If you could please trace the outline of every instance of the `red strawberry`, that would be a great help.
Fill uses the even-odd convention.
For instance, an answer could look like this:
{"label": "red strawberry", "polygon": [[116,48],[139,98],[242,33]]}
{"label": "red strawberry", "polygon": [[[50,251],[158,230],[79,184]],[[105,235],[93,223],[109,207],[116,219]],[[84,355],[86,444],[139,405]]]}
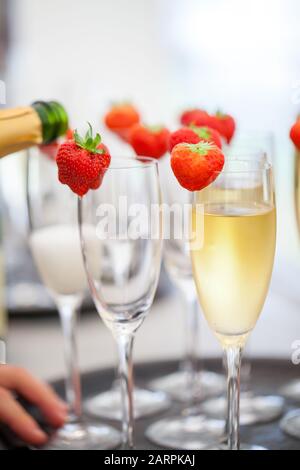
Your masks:
{"label": "red strawberry", "polygon": [[233,117],[227,114],[224,114],[220,112],[217,112],[216,115],[211,117],[212,118],[210,126],[215,129],[224,137],[228,144],[229,144],[232,139],[233,136],[236,128],[235,121]]}
{"label": "red strawberry", "polygon": [[157,126],[155,127],[147,127],[141,124],[137,124],[131,128],[129,135],[129,142],[133,148],[137,155],[142,156],[152,157],[157,159],[161,157],[166,153],[168,149],[169,138],[170,132],[164,127]]}
{"label": "red strawberry", "polygon": [[298,119],[294,125],[292,127],[290,131],[290,137],[292,141],[298,150],[300,150],[300,119]]}
{"label": "red strawberry", "polygon": [[221,149],[222,147],[222,142],[221,137],[218,131],[214,129],[207,126],[200,127],[192,126],[191,127],[195,133],[199,136],[200,140],[200,141],[207,142],[211,142]]}
{"label": "red strawberry", "polygon": [[198,114],[194,116],[194,121],[189,125],[194,125],[198,127],[207,127],[214,128],[213,123],[213,117],[207,113],[198,113]]}
{"label": "red strawberry", "polygon": [[69,128],[66,133],[65,135],[66,139],[73,139],[74,137],[74,130],[70,128]]}
{"label": "red strawberry", "polygon": [[180,143],[197,143],[201,141],[204,142],[212,142],[220,148],[222,148],[222,143],[220,135],[217,131],[208,127],[201,127],[191,126],[189,127],[184,127],[170,134],[169,145],[169,151],[171,152],[174,146]]}
{"label": "red strawberry", "polygon": [[180,184],[182,186],[190,191],[199,191],[214,181],[224,166],[224,156],[219,147],[209,142],[200,142],[197,144],[190,144],[182,143],[175,146],[172,151],[171,158],[171,166],[175,176]]}
{"label": "red strawberry", "polygon": [[98,133],[94,138],[92,134],[92,129],[89,123],[89,129],[86,134],[85,138],[81,138],[75,130],[74,135],[74,140],[66,140],[59,148],[56,158],[58,169],[58,176],[60,182],[69,186],[71,190],[82,197],[89,189],[97,189],[100,185],[106,170],[110,163],[111,158],[106,146],[101,143],[101,138]]}
{"label": "red strawberry", "polygon": [[129,129],[135,124],[140,122],[140,117],[138,112],[133,105],[125,103],[115,105],[111,108],[105,116],[104,119],[106,126],[112,131],[118,134],[122,138],[127,141],[128,137]]}
{"label": "red strawberry", "polygon": [[59,146],[58,142],[54,141],[48,144],[43,144],[39,145],[39,147],[42,153],[52,160],[55,160]]}
{"label": "red strawberry", "polygon": [[208,113],[206,111],[196,108],[195,109],[191,109],[184,112],[182,114],[180,117],[180,121],[184,126],[188,126],[191,124],[199,125],[195,121],[198,120],[200,126],[202,125],[206,125],[208,124],[207,120],[209,117]]}
{"label": "red strawberry", "polygon": [[174,146],[180,143],[197,143],[201,140],[197,134],[192,128],[188,127],[184,127],[175,131],[170,134],[169,143],[169,151],[171,152]]}

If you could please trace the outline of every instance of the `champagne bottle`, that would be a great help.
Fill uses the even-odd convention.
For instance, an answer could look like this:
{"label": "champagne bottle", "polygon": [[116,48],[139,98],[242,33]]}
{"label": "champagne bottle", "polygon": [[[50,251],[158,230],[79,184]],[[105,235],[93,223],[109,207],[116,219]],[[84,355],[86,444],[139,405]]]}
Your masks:
{"label": "champagne bottle", "polygon": [[53,141],[65,133],[68,127],[68,116],[64,108],[60,103],[53,101],[46,102],[44,101],[36,101],[30,106],[11,109],[4,109],[0,110],[0,158],[11,153],[39,144],[47,144]]}
{"label": "champagne bottle", "polygon": [[[0,109],[0,158],[38,144],[46,144],[50,143],[65,133],[68,128],[68,117],[66,111],[60,103],[53,101],[36,101],[30,106],[11,109]],[[7,315],[5,303],[5,280],[3,252],[3,211],[3,207],[0,199],[0,364],[5,362],[5,342],[7,323]]]}

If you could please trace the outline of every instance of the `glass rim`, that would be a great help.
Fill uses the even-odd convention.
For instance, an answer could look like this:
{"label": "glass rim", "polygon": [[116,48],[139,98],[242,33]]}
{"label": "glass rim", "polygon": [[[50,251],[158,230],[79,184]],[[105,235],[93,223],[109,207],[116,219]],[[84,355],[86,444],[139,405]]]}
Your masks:
{"label": "glass rim", "polygon": [[[223,169],[219,171],[215,171],[214,173],[218,175],[227,174],[235,174],[260,173],[265,172],[271,170],[273,167],[272,163],[269,162],[266,157],[265,161],[262,161],[262,166],[258,168],[254,168],[252,167],[246,168],[230,169],[226,168],[226,164],[228,163],[228,159],[226,162],[226,154],[225,156],[225,161]],[[242,164],[251,164],[255,163],[253,160],[249,159],[245,159],[235,158],[233,157],[229,159],[229,163],[236,162],[238,162]]]}
{"label": "glass rim", "polygon": [[227,148],[224,149],[225,162],[226,158],[230,160],[241,160],[239,161],[245,160],[254,161],[256,160],[252,160],[256,157],[262,160],[268,160],[267,157],[267,153],[264,149],[257,147],[254,151],[253,149],[247,150],[247,148],[241,148],[243,147],[235,149]]}
{"label": "glass rim", "polygon": [[[109,166],[105,168],[105,172],[110,171],[124,170],[137,169],[154,168],[158,166],[158,162],[155,158],[143,156],[133,156],[115,157],[111,156],[111,161]],[[115,162],[123,163],[117,166],[113,166]]]}

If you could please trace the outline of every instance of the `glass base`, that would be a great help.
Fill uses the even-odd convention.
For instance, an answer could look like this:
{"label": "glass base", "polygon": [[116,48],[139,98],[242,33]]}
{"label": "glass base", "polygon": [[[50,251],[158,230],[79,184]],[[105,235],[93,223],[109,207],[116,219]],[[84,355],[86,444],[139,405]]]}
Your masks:
{"label": "glass base", "polygon": [[[154,389],[163,391],[167,393],[175,399],[185,403],[190,397],[190,392],[188,388],[188,380],[186,371],[180,371],[156,379],[150,382],[149,386]],[[198,375],[198,383],[195,387],[195,399],[202,400],[212,396],[220,395],[225,389],[225,380],[223,375],[207,371],[201,371]]]}
{"label": "glass base", "polygon": [[49,441],[40,449],[45,450],[98,450],[115,449],[121,444],[121,436],[119,432],[112,427],[105,425],[101,425],[97,423],[80,423],[82,424],[74,423],[68,423],[51,435]]}
{"label": "glass base", "polygon": [[[277,396],[255,396],[250,393],[241,393],[240,410],[240,425],[251,425],[257,423],[265,423],[273,421],[282,415],[284,406],[284,398]],[[210,417],[216,418],[225,417],[227,408],[227,400],[224,396],[208,400],[201,404],[200,408],[200,412],[205,414]]]}
{"label": "glass base", "polygon": [[281,421],[280,426],[283,431],[287,434],[295,438],[300,439],[300,409],[292,411],[290,411]]}
{"label": "glass base", "polygon": [[295,380],[291,382],[290,382],[282,387],[280,388],[279,393],[283,395],[285,397],[294,401],[300,401],[300,380]]}
{"label": "glass base", "polygon": [[[86,400],[84,404],[85,411],[92,416],[100,417],[109,419],[120,420],[122,419],[121,412],[121,393],[118,387],[112,389]],[[147,390],[139,388],[134,388],[134,415],[136,420],[143,417],[150,416],[168,409],[171,405],[171,400],[164,392]]]}
{"label": "glass base", "polygon": [[[238,450],[253,451],[263,451],[267,450],[266,448],[261,446],[242,443],[240,445],[240,449]],[[221,445],[214,448],[205,449],[208,450],[229,450],[227,445],[225,444],[221,444]]]}
{"label": "glass base", "polygon": [[221,442],[224,437],[225,422],[221,420],[209,419],[203,416],[186,416],[188,417],[166,418],[156,422],[149,426],[145,434],[150,441],[159,446],[165,448],[191,450],[201,450],[218,446],[217,442]]}

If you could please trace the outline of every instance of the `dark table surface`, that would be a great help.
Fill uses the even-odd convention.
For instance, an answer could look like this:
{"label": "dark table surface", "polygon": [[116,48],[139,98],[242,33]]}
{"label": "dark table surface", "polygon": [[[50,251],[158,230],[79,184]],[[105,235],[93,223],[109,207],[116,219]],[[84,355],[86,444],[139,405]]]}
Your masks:
{"label": "dark table surface", "polygon": [[[276,394],[280,386],[292,380],[300,377],[300,365],[296,366],[285,360],[256,359],[252,361],[252,376],[251,381],[253,391],[262,394]],[[300,450],[300,441],[287,436],[279,429],[279,421],[275,421],[271,423],[252,426],[246,426],[241,428],[241,437],[243,442],[259,445],[269,449],[280,450]],[[112,368],[88,373],[82,375],[83,396],[86,397],[108,389],[115,377],[115,372]],[[136,384],[144,385],[151,379],[177,370],[179,364],[175,361],[136,364],[135,369]],[[158,449],[144,438],[144,432],[148,425],[156,420],[158,415],[149,418],[137,420],[135,435],[137,449]],[[24,444],[15,439],[6,429],[2,429],[0,436],[0,449],[13,449],[25,447]],[[221,372],[221,365],[220,360],[209,360],[204,361],[204,368]],[[174,403],[171,409],[159,415],[159,417],[175,414],[180,411],[180,404]],[[63,381],[59,381],[54,384],[57,391],[63,395]],[[297,408],[297,404],[287,401],[285,411],[295,408]],[[113,422],[109,423],[119,428],[119,423]],[[300,396],[298,406],[300,409]]]}

